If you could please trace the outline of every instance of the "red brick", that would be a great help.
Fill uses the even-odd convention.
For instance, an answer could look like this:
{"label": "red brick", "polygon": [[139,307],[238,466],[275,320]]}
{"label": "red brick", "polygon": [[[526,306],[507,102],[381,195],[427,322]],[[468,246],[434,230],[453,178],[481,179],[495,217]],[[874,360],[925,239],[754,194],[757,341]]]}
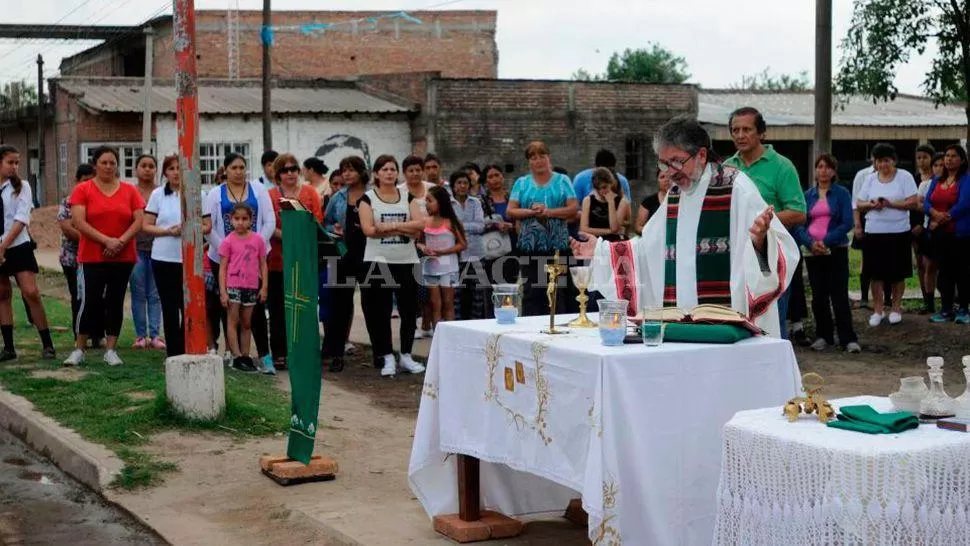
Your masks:
{"label": "red brick", "polygon": [[523,529],[523,522],[495,512],[483,511],[479,520],[475,521],[462,521],[457,514],[433,517],[433,527],[435,531],[461,543],[510,538],[519,535]]}

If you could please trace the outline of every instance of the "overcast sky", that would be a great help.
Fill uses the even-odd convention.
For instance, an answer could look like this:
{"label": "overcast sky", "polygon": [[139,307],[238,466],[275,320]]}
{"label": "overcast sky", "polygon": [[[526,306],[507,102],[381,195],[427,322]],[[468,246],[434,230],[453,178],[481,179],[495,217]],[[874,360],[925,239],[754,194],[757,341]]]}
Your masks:
{"label": "overcast sky", "polygon": [[[595,73],[603,71],[612,52],[656,42],[686,58],[691,76],[690,81],[708,88],[727,87],[746,74],[754,74],[769,66],[774,73],[797,73],[805,70],[814,80],[814,0],[594,0],[350,0],[272,0],[275,10],[313,9],[406,10],[414,11],[432,7],[443,9],[498,9],[499,76],[503,78],[567,78],[579,67]],[[2,0],[5,22],[51,24],[59,21],[66,24],[137,24],[154,15],[171,13],[172,0]],[[96,42],[64,44],[50,40],[32,41],[0,40],[0,81],[25,78],[36,82],[36,55],[44,54],[46,77],[56,75],[60,59],[91,46]],[[897,85],[905,93],[919,93],[928,62],[925,57],[915,59],[898,71]],[[849,25],[852,1],[834,0],[833,58],[836,66],[840,55],[838,46]],[[196,0],[196,9],[226,10],[230,0]],[[262,9],[262,0],[238,0],[239,9]]]}

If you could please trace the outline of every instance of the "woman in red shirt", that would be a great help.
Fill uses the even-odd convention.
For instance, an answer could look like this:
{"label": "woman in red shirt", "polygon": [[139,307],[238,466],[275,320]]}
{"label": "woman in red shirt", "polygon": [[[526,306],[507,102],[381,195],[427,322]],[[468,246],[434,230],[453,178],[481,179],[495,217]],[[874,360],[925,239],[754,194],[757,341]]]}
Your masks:
{"label": "woman in red shirt", "polygon": [[122,183],[117,174],[119,158],[117,151],[109,147],[98,147],[92,157],[96,173],[94,178],[77,185],[69,199],[74,225],[81,234],[78,253],[78,282],[81,307],[76,339],[76,348],[64,362],[65,366],[75,366],[83,362],[87,335],[100,320],[96,315],[103,314],[106,337],[106,351],[103,358],[108,365],[117,366],[124,363],[115,351],[123,319],[123,306],[130,275],[136,260],[134,238],[141,228],[145,202],[134,185]]}
{"label": "woman in red shirt", "polygon": [[[276,228],[271,239],[271,249],[268,259],[269,281],[268,308],[270,319],[269,323],[270,345],[276,368],[285,369],[287,352],[284,300],[284,287],[282,246],[281,199],[290,199],[299,201],[306,210],[312,213],[318,222],[323,220],[319,194],[312,185],[300,183],[300,165],[295,156],[288,153],[283,153],[277,157],[273,164],[274,177],[277,185],[269,190],[269,195],[272,202],[276,220]],[[310,234],[315,239],[317,234]]]}

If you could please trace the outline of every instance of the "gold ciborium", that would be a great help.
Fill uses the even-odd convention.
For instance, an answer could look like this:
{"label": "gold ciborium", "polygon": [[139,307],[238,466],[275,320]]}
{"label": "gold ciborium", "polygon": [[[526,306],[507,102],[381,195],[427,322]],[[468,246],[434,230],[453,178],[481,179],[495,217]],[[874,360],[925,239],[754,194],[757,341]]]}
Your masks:
{"label": "gold ciborium", "polygon": [[594,328],[598,325],[587,317],[586,311],[589,298],[587,295],[587,290],[591,274],[591,268],[588,266],[574,266],[569,269],[573,282],[579,291],[579,295],[576,298],[580,306],[580,310],[578,318],[568,323],[567,326],[578,328]]}
{"label": "gold ciborium", "polygon": [[784,414],[790,422],[795,422],[801,413],[809,414],[816,413],[819,422],[826,423],[836,416],[831,404],[820,394],[825,381],[817,373],[811,372],[802,376],[803,390],[807,396],[794,398],[788,401],[783,410]]}

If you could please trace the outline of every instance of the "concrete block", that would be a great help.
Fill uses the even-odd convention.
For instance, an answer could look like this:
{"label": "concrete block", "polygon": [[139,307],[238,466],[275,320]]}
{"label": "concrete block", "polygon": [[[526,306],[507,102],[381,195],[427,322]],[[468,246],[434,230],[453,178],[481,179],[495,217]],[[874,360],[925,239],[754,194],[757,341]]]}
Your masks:
{"label": "concrete block", "polygon": [[221,357],[214,355],[181,355],[167,358],[165,362],[166,388],[167,398],[177,412],[188,418],[198,420],[213,420],[219,418],[225,411],[225,396],[224,367]]}
{"label": "concrete block", "polygon": [[433,527],[435,531],[459,543],[463,543],[510,538],[517,536],[522,532],[524,524],[520,521],[496,512],[482,510],[480,519],[476,521],[464,521],[456,514],[437,516],[433,517]]}

